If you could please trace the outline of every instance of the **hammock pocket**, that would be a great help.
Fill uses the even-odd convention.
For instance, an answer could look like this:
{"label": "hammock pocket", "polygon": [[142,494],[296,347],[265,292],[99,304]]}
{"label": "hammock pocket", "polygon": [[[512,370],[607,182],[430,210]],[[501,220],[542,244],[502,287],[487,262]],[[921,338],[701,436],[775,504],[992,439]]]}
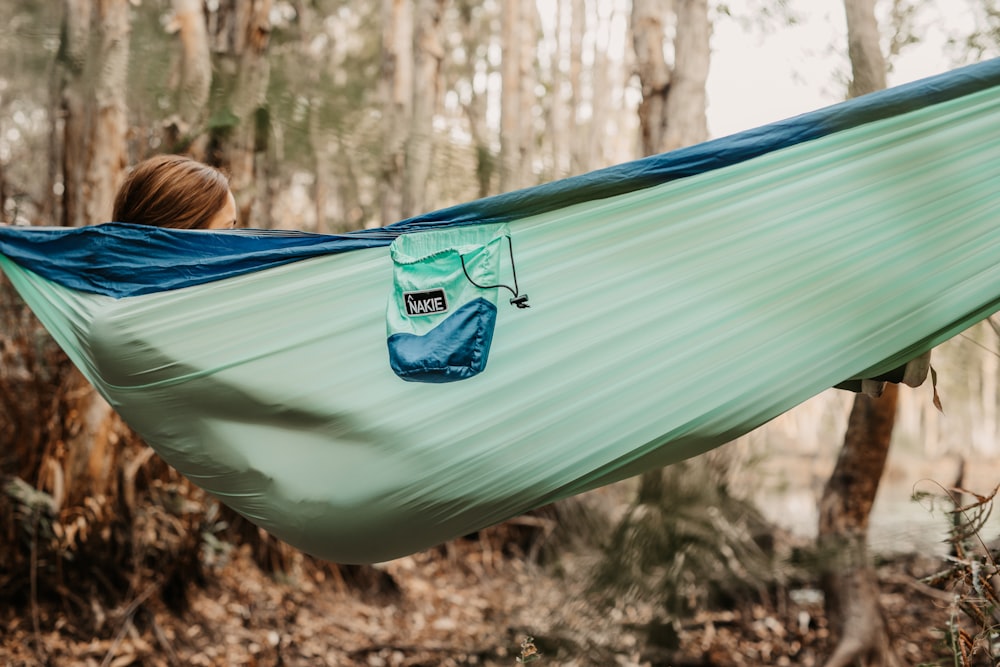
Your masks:
{"label": "hammock pocket", "polygon": [[465,379],[482,372],[486,366],[497,317],[497,290],[500,285],[501,252],[507,249],[510,234],[505,225],[481,226],[401,235],[392,242],[389,252],[393,263],[393,291],[387,309],[388,352],[392,370],[405,381],[441,383]]}
{"label": "hammock pocket", "polygon": [[[256,524],[304,551],[341,563],[376,562],[412,553],[544,505],[721,446],[828,388],[851,378],[872,378],[899,367],[1000,308],[1000,60],[993,60],[710,142],[552,183],[446,208],[382,228],[334,236],[286,232],[169,230],[114,223],[78,229],[0,227],[0,266],[37,316],[93,385],[166,462]],[[528,310],[506,304],[526,304],[516,285],[512,251],[534,301]]]}

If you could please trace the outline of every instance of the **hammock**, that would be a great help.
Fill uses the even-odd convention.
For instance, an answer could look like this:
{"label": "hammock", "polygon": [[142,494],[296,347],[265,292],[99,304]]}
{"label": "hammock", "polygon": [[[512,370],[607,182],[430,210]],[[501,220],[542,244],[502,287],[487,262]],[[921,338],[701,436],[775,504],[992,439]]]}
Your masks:
{"label": "hammock", "polygon": [[0,227],[0,266],[48,330],[110,404],[170,465],[258,525],[306,552],[341,563],[375,562],[405,555],[581,492],[722,446],[844,379],[875,376],[907,362],[1000,308],[1000,60],[993,60],[704,144],[520,191],[459,205],[381,228],[336,236],[286,232],[169,230],[113,223],[78,229]]}

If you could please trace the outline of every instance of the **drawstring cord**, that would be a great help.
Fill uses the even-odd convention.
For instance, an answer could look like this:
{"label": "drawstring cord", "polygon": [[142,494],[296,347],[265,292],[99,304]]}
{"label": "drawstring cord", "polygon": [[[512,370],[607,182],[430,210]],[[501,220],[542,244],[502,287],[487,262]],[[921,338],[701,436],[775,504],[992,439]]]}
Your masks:
{"label": "drawstring cord", "polygon": [[465,263],[464,256],[460,255],[463,271],[468,281],[473,285],[481,289],[493,289],[504,288],[511,292],[513,296],[510,300],[511,304],[522,309],[530,307],[528,303],[528,295],[519,293],[511,236],[507,235],[509,253],[514,284],[513,288],[505,284],[501,283],[494,285],[480,285],[473,280],[468,271]]}

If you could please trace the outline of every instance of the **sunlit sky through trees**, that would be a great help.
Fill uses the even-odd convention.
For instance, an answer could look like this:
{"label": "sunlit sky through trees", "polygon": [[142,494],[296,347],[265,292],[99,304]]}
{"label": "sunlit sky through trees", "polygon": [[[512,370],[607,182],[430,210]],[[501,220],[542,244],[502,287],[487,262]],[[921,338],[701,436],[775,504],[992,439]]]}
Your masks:
{"label": "sunlit sky through trees", "polygon": [[[843,0],[787,0],[787,10],[796,23],[788,26],[781,17],[766,18],[758,10],[768,4],[762,0],[732,0],[727,3],[732,17],[716,15],[712,40],[713,51],[708,84],[708,117],[711,136],[719,137],[842,101],[850,77]],[[974,12],[970,11],[968,0],[912,0],[904,5],[918,6],[911,29],[918,41],[902,48],[899,54],[890,58],[889,85],[896,85],[946,71],[969,61],[969,56],[960,44],[950,45],[949,39],[962,41],[976,29]],[[891,23],[889,12],[893,3],[883,0],[877,3],[879,21],[883,36],[883,53],[888,51]]]}

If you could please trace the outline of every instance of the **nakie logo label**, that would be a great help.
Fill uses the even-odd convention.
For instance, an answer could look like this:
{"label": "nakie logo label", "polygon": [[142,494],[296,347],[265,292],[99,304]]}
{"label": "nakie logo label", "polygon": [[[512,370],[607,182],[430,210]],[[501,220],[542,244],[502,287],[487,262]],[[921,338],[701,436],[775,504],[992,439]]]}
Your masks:
{"label": "nakie logo label", "polygon": [[443,289],[433,289],[431,290],[404,292],[403,296],[407,315],[412,316],[428,315],[446,312],[448,309],[447,299]]}

